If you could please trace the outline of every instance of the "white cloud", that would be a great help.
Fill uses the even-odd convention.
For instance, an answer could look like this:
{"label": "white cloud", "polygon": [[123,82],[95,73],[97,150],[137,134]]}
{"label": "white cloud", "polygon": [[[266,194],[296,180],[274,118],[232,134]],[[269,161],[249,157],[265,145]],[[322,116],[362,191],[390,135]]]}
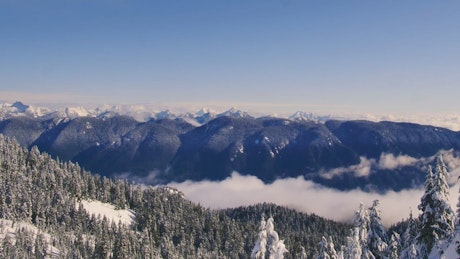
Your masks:
{"label": "white cloud", "polygon": [[381,169],[391,169],[389,170],[395,169],[401,167],[408,166],[416,164],[419,160],[415,158],[411,157],[407,155],[400,155],[396,157],[392,154],[390,154],[382,153],[379,159],[378,166]]}
{"label": "white cloud", "polygon": [[[360,202],[370,207],[374,199],[380,200],[380,207],[383,213],[382,220],[388,226],[408,217],[411,207],[415,216],[418,212],[417,207],[423,193],[422,189],[405,190],[400,192],[391,191],[384,194],[364,192],[359,190],[343,191],[327,188],[301,178],[293,178],[278,180],[270,184],[265,184],[255,176],[243,176],[235,172],[228,178],[219,182],[206,181],[198,182],[187,181],[183,183],[174,183],[169,185],[182,191],[188,199],[214,209],[229,208],[265,202],[270,202],[296,209],[303,212],[312,213],[334,220],[346,222],[350,221]],[[454,209],[457,201],[458,188],[456,184],[451,190],[451,203]]]}
{"label": "white cloud", "polygon": [[333,178],[333,177],[344,173],[351,172],[357,177],[364,177],[368,176],[371,172],[372,167],[375,167],[376,163],[375,159],[369,159],[365,157],[361,156],[363,157],[360,157],[360,163],[356,165],[352,165],[348,167],[341,167],[332,169],[328,171],[324,171],[320,173],[321,177],[326,178],[324,179],[329,179]]}
{"label": "white cloud", "polygon": [[[423,170],[426,165],[434,162],[437,155],[429,157],[416,158],[406,155],[400,155],[396,156],[389,153],[382,153],[378,160],[364,157],[365,156],[360,157],[360,163],[346,167],[342,167],[320,172],[321,178],[330,179],[344,173],[352,173],[356,177],[366,177],[374,171],[377,170],[393,170],[408,166],[418,166]],[[460,176],[460,159],[454,151],[455,150],[441,150],[437,153],[443,154],[443,159],[450,173],[448,180],[451,185],[455,184]]]}

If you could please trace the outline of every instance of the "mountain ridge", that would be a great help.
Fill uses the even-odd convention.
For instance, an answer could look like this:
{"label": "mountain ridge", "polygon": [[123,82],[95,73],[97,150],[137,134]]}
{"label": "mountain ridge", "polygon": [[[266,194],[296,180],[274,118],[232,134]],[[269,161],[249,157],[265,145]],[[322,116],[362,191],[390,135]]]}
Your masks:
{"label": "mountain ridge", "polygon": [[[398,190],[420,186],[424,180],[424,169],[420,163],[402,164],[390,169],[378,167],[379,160],[383,155],[407,156],[417,160],[428,159],[441,150],[451,150],[455,160],[460,146],[460,133],[439,127],[411,123],[331,120],[320,122],[312,120],[268,117],[253,117],[232,109],[226,116],[218,116],[203,124],[195,124],[183,118],[161,118],[140,122],[128,115],[101,116],[97,117],[87,116],[73,118],[51,117],[14,116],[0,121],[0,133],[16,139],[22,146],[29,148],[33,146],[63,160],[77,162],[86,169],[108,176],[125,177],[139,181],[154,184],[171,182],[210,180],[218,181],[227,178],[235,171],[245,175],[254,175],[268,184],[280,178],[299,177],[342,190],[357,189]],[[362,161],[375,161],[364,173],[358,171]],[[201,116],[209,114],[203,109]]]}

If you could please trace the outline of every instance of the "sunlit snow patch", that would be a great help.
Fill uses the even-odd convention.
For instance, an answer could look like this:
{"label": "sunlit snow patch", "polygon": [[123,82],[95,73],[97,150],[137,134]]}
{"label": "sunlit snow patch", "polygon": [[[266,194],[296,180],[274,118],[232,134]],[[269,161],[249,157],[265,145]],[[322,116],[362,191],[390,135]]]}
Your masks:
{"label": "sunlit snow patch", "polygon": [[44,258],[54,258],[60,255],[60,251],[56,247],[52,246],[52,236],[47,233],[40,230],[32,224],[24,222],[14,222],[10,220],[0,219],[0,240],[4,240],[7,234],[9,236],[12,243],[14,246],[16,243],[16,234],[18,230],[22,231],[26,231],[32,234],[32,244],[35,244],[35,239],[38,234],[42,234],[47,244],[48,244],[47,251],[48,256]]}
{"label": "sunlit snow patch", "polygon": [[131,225],[134,222],[135,216],[134,212],[132,210],[124,209],[116,209],[114,205],[97,201],[82,200],[80,203],[82,204],[84,208],[89,214],[93,214],[97,216],[100,215],[102,219],[104,216],[110,221],[117,223],[121,221],[121,223],[127,226]]}

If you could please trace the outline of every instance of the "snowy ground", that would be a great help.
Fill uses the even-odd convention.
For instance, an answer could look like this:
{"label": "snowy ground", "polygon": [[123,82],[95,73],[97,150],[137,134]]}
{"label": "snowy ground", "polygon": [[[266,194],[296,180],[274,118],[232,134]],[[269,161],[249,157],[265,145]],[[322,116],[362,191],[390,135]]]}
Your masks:
{"label": "snowy ground", "polygon": [[51,235],[38,229],[37,227],[29,223],[23,222],[14,222],[10,220],[0,219],[0,240],[4,239],[6,235],[9,235],[14,246],[16,239],[16,229],[23,229],[29,231],[27,232],[33,233],[33,242],[35,242],[35,238],[37,234],[42,233],[48,245],[48,253],[52,256],[48,258],[53,258],[60,254],[59,250],[55,247],[51,245],[52,241]]}
{"label": "snowy ground", "polygon": [[[460,243],[460,234],[457,233],[451,242],[447,244],[441,244],[441,248],[444,252],[442,256],[440,256],[438,249],[434,248],[430,254],[428,259],[436,259],[440,258],[451,259],[455,259],[459,258],[459,257],[456,251],[458,243],[459,245]],[[447,246],[447,247],[444,246],[448,245]]]}
{"label": "snowy ground", "polygon": [[131,225],[134,221],[135,217],[134,211],[125,209],[121,210],[115,209],[115,206],[107,203],[103,203],[99,201],[82,200],[81,203],[86,211],[90,214],[101,215],[101,218],[105,216],[108,220],[117,223],[121,220],[121,223],[127,226]]}

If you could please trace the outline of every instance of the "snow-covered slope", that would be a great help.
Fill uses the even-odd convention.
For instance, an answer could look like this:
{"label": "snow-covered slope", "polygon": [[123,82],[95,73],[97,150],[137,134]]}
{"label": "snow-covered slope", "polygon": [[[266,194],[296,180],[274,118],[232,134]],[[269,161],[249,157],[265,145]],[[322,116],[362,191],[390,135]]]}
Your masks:
{"label": "snow-covered slope", "polygon": [[[450,242],[442,242],[439,244],[439,248],[435,247],[434,247],[429,255],[429,259],[437,259],[441,258],[450,259],[456,259],[460,258],[460,256],[458,252],[457,251],[458,247],[460,247],[460,233],[456,233],[453,238]],[[441,253],[442,255],[444,257],[441,257]]]}
{"label": "snow-covered slope", "polygon": [[29,223],[23,222],[14,222],[10,220],[0,219],[0,239],[4,242],[6,236],[8,236],[12,245],[16,245],[17,233],[26,231],[27,233],[31,234],[30,237],[32,239],[32,243],[36,243],[35,242],[36,237],[41,234],[44,239],[48,245],[46,249],[48,256],[44,258],[54,258],[58,256],[60,252],[56,247],[52,246],[52,236],[47,233],[40,230],[35,226]]}
{"label": "snow-covered slope", "polygon": [[[60,238],[59,237],[53,236],[48,233],[43,231],[33,224],[21,221],[15,221],[3,219],[0,219],[0,239],[3,243],[7,236],[11,245],[15,246],[16,244],[18,233],[26,233],[32,244],[36,243],[36,239],[40,234],[47,245],[46,252],[47,256],[44,258],[57,258],[60,254],[60,250],[51,244]],[[117,209],[112,205],[107,203],[103,203],[99,201],[82,200],[80,203],[89,214],[93,214],[96,216],[100,215],[101,218],[106,217],[109,222],[113,222],[117,224],[120,222],[125,226],[129,226],[135,221],[135,215],[132,210],[124,209]]]}
{"label": "snow-covered slope", "polygon": [[122,209],[116,209],[114,205],[97,201],[83,200],[79,203],[81,203],[86,211],[90,214],[94,214],[96,216],[100,215],[101,218],[106,217],[110,221],[116,223],[120,222],[126,226],[130,226],[134,222],[135,216],[134,212],[132,210]]}

